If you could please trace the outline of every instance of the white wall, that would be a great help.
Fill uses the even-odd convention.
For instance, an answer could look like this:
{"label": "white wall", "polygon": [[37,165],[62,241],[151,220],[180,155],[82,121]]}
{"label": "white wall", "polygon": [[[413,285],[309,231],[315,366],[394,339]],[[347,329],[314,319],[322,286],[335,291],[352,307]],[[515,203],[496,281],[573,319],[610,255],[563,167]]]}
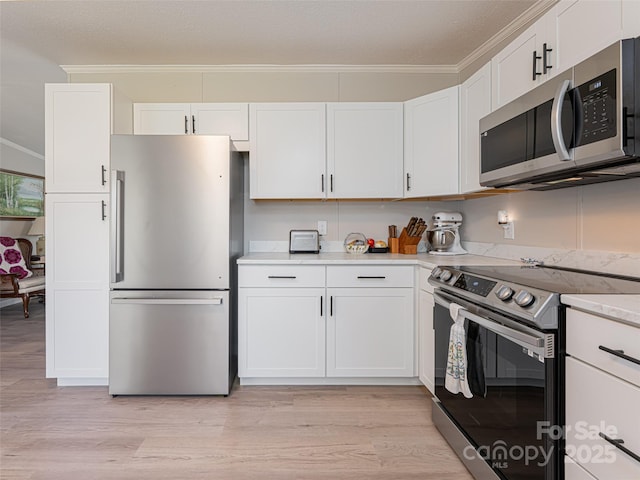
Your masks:
{"label": "white wall", "polygon": [[[640,253],[640,179],[631,179],[593,185],[540,192],[528,191],[459,202],[459,207],[464,215],[463,240],[467,241],[576,250],[627,253]],[[497,225],[497,210],[507,210],[515,221],[515,240],[504,240],[502,228]]]}

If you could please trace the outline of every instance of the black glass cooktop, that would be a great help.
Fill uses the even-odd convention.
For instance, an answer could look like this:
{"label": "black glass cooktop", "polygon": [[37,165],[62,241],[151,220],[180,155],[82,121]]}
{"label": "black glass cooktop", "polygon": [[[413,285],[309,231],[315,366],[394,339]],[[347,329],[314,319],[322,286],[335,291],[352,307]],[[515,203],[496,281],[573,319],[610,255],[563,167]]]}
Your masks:
{"label": "black glass cooktop", "polygon": [[515,266],[463,266],[455,268],[461,271],[484,276],[497,281],[510,282],[547,291],[552,293],[567,294],[640,294],[640,278],[628,277],[623,277],[550,267],[526,265]]}

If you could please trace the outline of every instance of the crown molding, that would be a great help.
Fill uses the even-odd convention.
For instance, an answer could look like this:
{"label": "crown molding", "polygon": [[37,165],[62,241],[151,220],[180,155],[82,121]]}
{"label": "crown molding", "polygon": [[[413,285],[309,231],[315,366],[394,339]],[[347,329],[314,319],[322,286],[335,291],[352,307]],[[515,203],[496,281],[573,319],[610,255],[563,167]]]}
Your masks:
{"label": "crown molding", "polygon": [[10,141],[4,138],[0,137],[0,143],[9,147],[16,150],[29,155],[40,160],[45,160],[44,156],[36,152],[26,148],[20,145]]}
{"label": "crown molding", "polygon": [[499,44],[518,31],[530,22],[535,19],[555,5],[560,0],[539,0],[499,32],[492,37],[466,57],[456,65],[458,72],[460,72],[499,45]]}
{"label": "crown molding", "polygon": [[149,73],[183,73],[187,72],[196,73],[371,73],[436,74],[457,74],[459,70],[456,65],[63,65],[59,66],[69,75],[76,74]]}

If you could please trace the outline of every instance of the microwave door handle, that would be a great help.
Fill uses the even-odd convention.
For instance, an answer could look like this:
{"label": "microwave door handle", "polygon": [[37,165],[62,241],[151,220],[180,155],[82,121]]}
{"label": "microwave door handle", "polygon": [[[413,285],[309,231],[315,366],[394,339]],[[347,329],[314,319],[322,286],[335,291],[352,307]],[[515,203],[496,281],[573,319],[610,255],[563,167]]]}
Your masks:
{"label": "microwave door handle", "polygon": [[551,130],[553,143],[557,153],[561,161],[567,161],[572,159],[569,151],[564,141],[561,122],[562,114],[562,107],[564,98],[571,86],[571,80],[564,80],[557,90],[553,101],[551,115]]}

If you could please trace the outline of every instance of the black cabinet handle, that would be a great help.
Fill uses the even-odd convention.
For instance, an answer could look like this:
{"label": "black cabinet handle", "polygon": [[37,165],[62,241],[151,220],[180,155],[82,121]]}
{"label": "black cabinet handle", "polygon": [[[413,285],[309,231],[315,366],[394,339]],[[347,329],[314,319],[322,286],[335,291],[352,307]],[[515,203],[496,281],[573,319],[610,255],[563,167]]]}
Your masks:
{"label": "black cabinet handle", "polygon": [[406,187],[407,191],[410,191],[411,189],[410,181],[411,177],[410,173],[407,173],[406,176]]}
{"label": "black cabinet handle", "polygon": [[604,351],[610,354],[628,361],[635,364],[640,365],[640,360],[625,354],[623,350],[617,350],[611,349],[602,345],[599,345],[599,349]]}
{"label": "black cabinet handle", "polygon": [[533,72],[532,79],[532,80],[536,82],[537,76],[543,75],[537,71],[537,60],[542,59],[540,58],[542,57],[537,55],[537,51],[533,50],[533,57],[532,74]]}
{"label": "black cabinet handle", "polygon": [[640,463],[640,456],[630,450],[622,445],[625,441],[622,439],[613,439],[601,432],[599,432],[599,436],[609,443],[611,444],[635,460]]}
{"label": "black cabinet handle", "polygon": [[184,133],[187,134],[188,134],[188,117],[186,114],[184,117]]}
{"label": "black cabinet handle", "polygon": [[323,194],[325,191],[324,178],[324,174],[322,174],[321,177],[321,190]]}
{"label": "black cabinet handle", "polygon": [[334,297],[330,296],[330,316],[333,316],[333,298]]}
{"label": "black cabinet handle", "polygon": [[105,174],[106,174],[106,169],[104,165],[101,165],[101,180],[102,186],[106,185],[106,181],[107,182]]}
{"label": "black cabinet handle", "polygon": [[196,128],[195,117],[196,116],[192,115],[192,133],[195,134],[196,134]]}
{"label": "black cabinet handle", "polygon": [[323,296],[321,296],[320,299],[320,315],[322,318],[323,314]]}
{"label": "black cabinet handle", "polygon": [[384,279],[387,277],[385,276],[357,276],[358,279]]}
{"label": "black cabinet handle", "polygon": [[101,207],[102,211],[101,216],[102,216],[102,220],[103,222],[106,218],[106,203],[103,199],[103,201],[101,201]]}
{"label": "black cabinet handle", "polygon": [[334,190],[333,174],[331,174],[330,177],[330,192],[333,192]]}
{"label": "black cabinet handle", "polygon": [[543,43],[543,73],[546,74],[548,70],[549,70],[554,67],[548,63],[548,53],[552,52],[554,50],[550,48],[547,48],[547,43]]}
{"label": "black cabinet handle", "polygon": [[295,279],[298,277],[294,276],[281,276],[269,275],[268,278],[271,279]]}

